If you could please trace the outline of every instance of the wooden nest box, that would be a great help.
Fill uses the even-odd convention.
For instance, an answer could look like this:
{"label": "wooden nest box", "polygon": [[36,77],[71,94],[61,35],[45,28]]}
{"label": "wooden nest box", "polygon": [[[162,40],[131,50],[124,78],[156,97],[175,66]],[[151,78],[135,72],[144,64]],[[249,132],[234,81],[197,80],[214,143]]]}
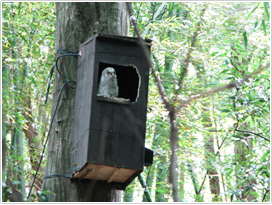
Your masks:
{"label": "wooden nest box", "polygon": [[[114,188],[124,190],[127,185],[137,176],[143,171],[143,165],[152,164],[153,156],[153,152],[145,148],[146,119],[149,75],[149,67],[138,39],[136,38],[102,34],[98,34],[79,46],[79,51],[81,55],[78,59],[78,64],[74,119],[71,158],[71,181],[76,183],[96,180],[107,185],[111,184]],[[103,70],[108,67],[115,68],[119,90],[118,97],[108,97],[98,94],[98,87]],[[144,42],[150,55],[151,40],[145,40]]]}

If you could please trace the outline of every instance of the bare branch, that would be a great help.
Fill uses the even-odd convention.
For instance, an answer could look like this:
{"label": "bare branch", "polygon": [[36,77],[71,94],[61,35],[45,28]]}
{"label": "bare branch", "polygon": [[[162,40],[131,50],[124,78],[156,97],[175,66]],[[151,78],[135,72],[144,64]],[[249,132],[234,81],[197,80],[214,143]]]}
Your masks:
{"label": "bare branch", "polygon": [[196,39],[199,33],[198,33],[200,29],[200,26],[201,18],[204,14],[206,9],[205,7],[202,11],[201,16],[200,14],[200,19],[198,23],[197,27],[192,37],[191,44],[190,48],[189,49],[184,63],[184,67],[181,75],[179,79],[178,85],[181,87],[182,84],[185,76],[188,71],[189,61],[190,63],[191,54],[193,50],[194,46],[195,48]]}
{"label": "bare branch", "polygon": [[[202,190],[203,189],[206,178],[206,177],[210,172],[212,170],[207,170],[204,177],[200,187],[199,190],[199,195]],[[218,156],[222,147],[224,144],[227,138],[227,136],[226,136],[221,143],[219,147],[218,145],[218,150],[215,156]]]}
{"label": "bare branch", "polygon": [[251,131],[241,130],[235,129],[235,131],[242,132],[244,132],[256,135],[264,139],[265,139],[265,140],[270,142],[270,140],[268,138],[264,137],[261,135],[257,133],[255,133]]}
{"label": "bare branch", "polygon": [[[151,69],[152,74],[154,77],[155,82],[157,86],[163,102],[165,105],[167,110],[170,111],[171,109],[171,105],[167,99],[165,94],[164,89],[161,83],[161,82],[156,74],[150,58],[147,48],[145,45],[145,44],[139,33],[138,28],[137,30],[137,25],[134,19],[135,18],[131,18],[131,20],[133,24],[135,32],[140,42],[140,45],[144,53],[144,55],[148,64]],[[127,2],[127,8],[130,16],[132,16],[132,12],[130,7]]]}
{"label": "bare branch", "polygon": [[270,192],[270,189],[265,188],[266,191],[263,197],[262,201],[263,203],[268,192]]}
{"label": "bare branch", "polygon": [[[144,55],[148,64],[151,69],[156,84],[158,88],[159,92],[167,110],[169,111],[171,130],[171,150],[172,154],[171,154],[170,175],[170,180],[169,180],[172,185],[173,193],[173,198],[175,202],[179,201],[178,191],[178,187],[176,177],[175,167],[176,163],[175,154],[175,149],[177,141],[178,132],[176,127],[174,123],[176,117],[176,113],[174,108],[166,98],[166,97],[163,86],[162,86],[161,82],[156,74],[153,66],[150,59],[147,48],[144,43],[143,39],[140,37],[135,20],[132,17],[132,21],[136,35],[137,35],[140,42],[140,45],[144,53]],[[127,8],[131,17],[131,13],[132,15],[131,9],[127,3]]]}
{"label": "bare branch", "polygon": [[245,76],[242,80],[238,80],[233,83],[230,83],[221,87],[216,88],[209,91],[198,94],[190,97],[186,100],[181,102],[181,104],[177,107],[177,111],[178,111],[182,108],[187,104],[194,100],[204,97],[206,97],[218,92],[233,88],[247,81],[254,76],[260,73],[265,69],[268,69],[269,65],[270,64],[268,64],[263,67],[261,67],[256,71],[247,76]]}
{"label": "bare branch", "polygon": [[[243,130],[234,129],[234,130],[229,129],[228,131],[233,131],[244,132],[248,133],[253,134],[262,138],[265,139],[265,140],[270,142],[271,141],[267,138],[257,133],[251,131]],[[207,130],[210,132],[225,132],[225,130]]]}

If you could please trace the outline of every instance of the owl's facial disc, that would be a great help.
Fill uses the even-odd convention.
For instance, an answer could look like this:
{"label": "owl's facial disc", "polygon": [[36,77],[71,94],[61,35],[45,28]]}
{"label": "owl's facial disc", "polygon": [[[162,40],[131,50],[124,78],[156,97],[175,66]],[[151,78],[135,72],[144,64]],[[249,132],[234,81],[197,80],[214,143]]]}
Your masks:
{"label": "owl's facial disc", "polygon": [[111,67],[108,67],[104,70],[103,75],[104,73],[105,77],[110,78],[116,78],[117,77],[116,74],[115,69]]}
{"label": "owl's facial disc", "polygon": [[109,71],[105,74],[109,77],[116,77],[115,72],[111,72]]}

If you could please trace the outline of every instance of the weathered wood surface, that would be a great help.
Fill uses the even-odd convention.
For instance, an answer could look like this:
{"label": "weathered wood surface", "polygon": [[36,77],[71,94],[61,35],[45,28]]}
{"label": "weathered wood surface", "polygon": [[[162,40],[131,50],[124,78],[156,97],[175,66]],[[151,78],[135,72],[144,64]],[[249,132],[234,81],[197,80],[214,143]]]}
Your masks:
{"label": "weathered wood surface", "polygon": [[[144,150],[146,126],[146,115],[148,91],[149,68],[145,60],[137,39],[125,37],[98,34],[80,46],[81,56],[78,60],[78,70],[75,107],[74,126],[73,133],[74,137],[72,147],[72,159],[71,176],[77,171],[81,171],[85,165],[84,172],[86,167],[98,165],[104,165],[118,168],[122,168],[123,176],[126,171],[131,175],[126,176],[128,179],[137,172],[138,174],[143,170],[144,156]],[[105,101],[97,96],[98,83],[103,69],[109,66],[115,68],[118,80],[119,91],[119,97],[130,100],[132,104],[127,104],[115,102],[110,102],[110,99]],[[117,175],[110,180],[120,182]],[[90,174],[87,176],[95,176],[99,176]],[[105,179],[109,182],[106,176]],[[134,170],[132,172],[127,170]]]}

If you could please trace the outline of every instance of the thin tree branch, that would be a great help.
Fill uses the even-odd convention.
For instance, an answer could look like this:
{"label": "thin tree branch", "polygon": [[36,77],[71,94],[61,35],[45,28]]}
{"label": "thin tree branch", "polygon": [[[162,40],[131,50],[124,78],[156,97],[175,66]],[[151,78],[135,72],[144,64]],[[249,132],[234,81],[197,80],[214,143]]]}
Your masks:
{"label": "thin tree branch", "polygon": [[137,176],[139,177],[138,178],[142,187],[143,189],[144,187],[144,194],[147,199],[148,202],[152,202],[152,199],[147,185],[141,174]]}
{"label": "thin tree branch", "polygon": [[[228,131],[234,131],[247,132],[253,134],[254,134],[263,138],[270,142],[270,140],[256,133],[249,131],[240,130],[236,129],[232,130],[229,129]],[[209,173],[209,171],[207,171],[205,175],[201,185],[199,189],[199,193],[200,193],[204,185],[206,178],[206,177]],[[228,137],[225,137],[221,144],[218,148],[218,150],[216,154],[217,157],[219,153],[221,149],[221,147],[222,147],[224,143],[227,138]],[[216,132],[221,132],[221,130],[209,130],[207,131]]]}
{"label": "thin tree branch", "polygon": [[209,91],[205,92],[189,97],[187,100],[181,101],[181,104],[177,107],[177,111],[178,111],[182,108],[187,104],[194,100],[204,97],[206,97],[218,92],[233,88],[247,81],[254,76],[262,72],[263,70],[268,68],[269,66],[269,64],[268,64],[263,67],[261,67],[256,71],[247,76],[245,76],[242,80],[238,80],[233,83],[230,83],[221,87],[216,88]]}
{"label": "thin tree branch", "polygon": [[235,129],[235,131],[242,132],[244,132],[256,135],[270,142],[270,140],[268,138],[264,137],[261,135],[257,133],[255,133],[251,131],[241,130]]}
{"label": "thin tree branch", "polygon": [[263,197],[262,201],[263,203],[267,194],[270,190],[270,189],[265,188],[266,191]]}
{"label": "thin tree branch", "polygon": [[[137,30],[137,25],[134,18],[132,17],[131,18],[131,20],[133,24],[134,28],[134,30],[140,42],[140,45],[144,53],[144,55],[148,64],[148,65],[151,69],[152,75],[154,76],[155,82],[157,86],[161,97],[163,102],[165,105],[167,110],[170,111],[171,109],[171,105],[167,99],[165,94],[164,89],[161,83],[161,82],[156,74],[150,58],[147,47],[146,47],[144,42],[139,33],[138,28]],[[132,16],[132,14],[131,8],[129,6],[127,2],[127,9],[129,13],[129,15]]]}
{"label": "thin tree branch", "polygon": [[[131,18],[134,28],[136,34],[140,42],[140,45],[144,53],[144,55],[154,77],[155,82],[157,86],[162,99],[165,106],[169,113],[171,130],[171,156],[170,173],[169,182],[172,184],[173,196],[174,201],[177,202],[179,201],[178,188],[176,177],[175,166],[176,162],[175,155],[175,149],[178,136],[178,132],[176,126],[175,127],[176,112],[174,108],[167,99],[162,85],[161,82],[156,74],[153,66],[146,46],[142,38],[141,38],[135,21],[134,18]],[[127,4],[127,8],[130,15],[131,16],[132,15],[131,8],[128,6],[128,2]]]}
{"label": "thin tree branch", "polygon": [[[271,141],[267,138],[257,133],[251,131],[243,130],[234,129],[234,130],[229,129],[228,131],[233,131],[244,132],[256,135],[264,139],[265,139],[265,140],[270,142]],[[207,130],[210,132],[223,132],[226,130]]]}
{"label": "thin tree branch", "polygon": [[[187,163],[189,174],[191,175],[192,181],[194,188],[195,194],[198,195],[200,194],[200,191],[199,191],[197,179],[195,175],[196,175],[194,171],[192,163],[189,163],[191,162],[187,159],[186,161]],[[194,200],[197,201],[197,198]]]}
{"label": "thin tree branch", "polygon": [[[199,195],[204,185],[206,178],[206,177],[210,172],[212,170],[207,170],[203,180],[199,189]],[[227,138],[227,135],[223,140],[219,147],[218,148],[218,152],[217,150],[216,156],[218,156],[221,149],[224,143]]]}
{"label": "thin tree branch", "polygon": [[198,23],[197,27],[192,37],[191,44],[190,48],[189,49],[184,63],[184,67],[178,82],[178,86],[179,84],[180,88],[183,82],[184,78],[188,71],[189,61],[190,63],[191,54],[193,50],[194,46],[195,48],[196,39],[198,35],[198,33],[200,29],[200,26],[201,18],[204,14],[206,9],[205,7],[202,11],[201,16],[200,14],[200,19]]}

